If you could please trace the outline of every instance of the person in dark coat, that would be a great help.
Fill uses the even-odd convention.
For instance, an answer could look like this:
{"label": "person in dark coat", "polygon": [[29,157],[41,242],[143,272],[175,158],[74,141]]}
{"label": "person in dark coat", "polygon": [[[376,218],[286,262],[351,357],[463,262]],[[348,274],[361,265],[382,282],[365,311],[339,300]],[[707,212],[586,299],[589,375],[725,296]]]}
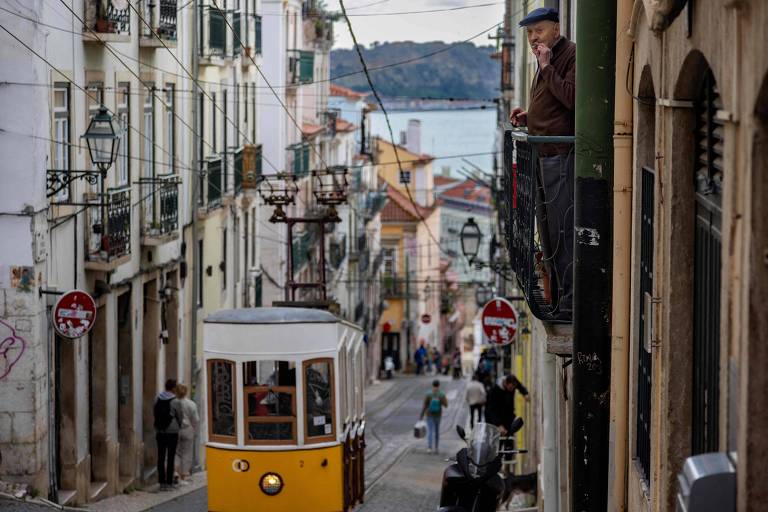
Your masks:
{"label": "person in dark coat", "polygon": [[485,421],[498,427],[502,436],[505,436],[510,429],[512,423],[516,417],[515,412],[515,394],[518,390],[528,402],[530,399],[528,391],[525,387],[514,375],[507,375],[501,382],[501,384],[493,387],[487,397],[485,412]]}

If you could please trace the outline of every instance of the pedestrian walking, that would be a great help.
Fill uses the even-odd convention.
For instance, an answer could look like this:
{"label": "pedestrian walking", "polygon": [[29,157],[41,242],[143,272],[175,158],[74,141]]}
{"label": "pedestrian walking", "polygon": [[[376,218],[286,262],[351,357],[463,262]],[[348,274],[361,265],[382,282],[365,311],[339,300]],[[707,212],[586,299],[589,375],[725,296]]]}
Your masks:
{"label": "pedestrian walking", "polygon": [[421,375],[424,368],[425,361],[427,354],[426,350],[423,343],[419,347],[415,352],[414,357],[416,364],[416,371],[417,375]]}
{"label": "pedestrian walking", "polygon": [[440,421],[443,408],[449,406],[445,395],[440,389],[440,384],[439,380],[435,379],[432,384],[432,391],[425,396],[423,407],[420,416],[420,420],[426,418],[427,427],[428,453],[433,453],[434,446],[434,453],[438,453],[439,447],[439,435]]}
{"label": "pedestrian walking", "polygon": [[386,378],[390,381],[393,377],[393,373],[395,369],[395,364],[392,357],[388,355],[385,359],[384,363],[384,367],[386,374]]}
{"label": "pedestrian walking", "polygon": [[471,427],[474,427],[475,412],[477,412],[477,422],[483,422],[483,409],[486,402],[486,391],[484,386],[477,376],[473,376],[471,382],[467,385],[466,394],[466,400],[469,406],[470,412],[470,419]]}
{"label": "pedestrian walking", "polygon": [[175,458],[180,432],[183,422],[183,414],[181,405],[175,394],[177,383],[175,379],[168,379],[165,384],[165,390],[158,395],[155,401],[153,410],[154,414],[154,427],[156,432],[158,481],[161,491],[168,490],[174,487],[173,481]]}
{"label": "pedestrian walking", "polygon": [[180,482],[182,485],[186,485],[190,474],[193,461],[194,441],[199,422],[199,416],[196,403],[187,397],[188,389],[186,385],[182,384],[178,384],[176,390],[176,395],[181,407],[183,415],[182,426],[179,433],[179,437],[177,455],[177,464]]}
{"label": "pedestrian walking", "polygon": [[451,363],[453,370],[453,379],[461,379],[463,375],[462,374],[462,357],[460,349],[456,349],[453,354],[452,363]]}

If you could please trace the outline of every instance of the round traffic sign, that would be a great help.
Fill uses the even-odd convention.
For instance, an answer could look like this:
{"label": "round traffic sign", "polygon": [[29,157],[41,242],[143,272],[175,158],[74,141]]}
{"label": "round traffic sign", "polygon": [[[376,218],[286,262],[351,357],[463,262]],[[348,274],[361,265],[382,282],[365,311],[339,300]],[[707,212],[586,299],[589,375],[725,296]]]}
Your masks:
{"label": "round traffic sign", "polygon": [[421,322],[425,324],[429,324],[431,321],[431,315],[429,314],[423,314],[421,317]]}
{"label": "round traffic sign", "polygon": [[94,299],[87,293],[80,290],[73,290],[66,293],[59,299],[54,308],[52,317],[53,327],[60,336],[71,339],[80,338],[89,332],[93,326],[96,316],[96,305]]}
{"label": "round traffic sign", "polygon": [[514,342],[517,326],[517,312],[510,302],[503,298],[497,297],[487,303],[483,308],[481,316],[481,323],[484,332],[492,344],[504,345]]}

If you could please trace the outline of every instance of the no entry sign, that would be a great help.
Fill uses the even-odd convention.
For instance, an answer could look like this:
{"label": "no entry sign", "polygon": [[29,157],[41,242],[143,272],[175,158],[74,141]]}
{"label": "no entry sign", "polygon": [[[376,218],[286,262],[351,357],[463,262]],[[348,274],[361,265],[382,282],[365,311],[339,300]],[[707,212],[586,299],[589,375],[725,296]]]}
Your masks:
{"label": "no entry sign", "polygon": [[510,302],[505,299],[497,297],[488,302],[483,308],[481,318],[482,327],[491,344],[505,345],[514,342],[517,326],[517,320],[518,316],[516,311]]}
{"label": "no entry sign", "polygon": [[52,319],[54,328],[59,335],[66,338],[73,339],[81,337],[88,333],[93,326],[96,316],[96,305],[92,297],[87,293],[80,290],[74,290],[64,294],[54,306]]}

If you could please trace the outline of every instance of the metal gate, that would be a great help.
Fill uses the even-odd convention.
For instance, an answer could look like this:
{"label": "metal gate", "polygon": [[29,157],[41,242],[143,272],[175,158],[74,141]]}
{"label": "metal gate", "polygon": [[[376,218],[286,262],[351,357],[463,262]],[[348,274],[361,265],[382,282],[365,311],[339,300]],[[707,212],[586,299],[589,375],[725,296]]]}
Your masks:
{"label": "metal gate", "polygon": [[650,337],[649,310],[650,299],[653,292],[653,256],[654,246],[653,242],[654,226],[654,193],[655,175],[653,169],[645,167],[642,170],[640,264],[639,308],[638,351],[637,414],[637,426],[636,453],[642,468],[646,481],[650,484],[651,421],[652,364],[650,343],[646,339]]}
{"label": "metal gate", "polygon": [[696,193],[694,273],[693,405],[692,454],[718,451],[719,372],[720,350],[721,247],[722,190],[723,182],[723,124],[715,115],[721,107],[720,98],[713,75],[710,70],[703,82],[701,92],[695,106],[696,110],[695,187]]}

